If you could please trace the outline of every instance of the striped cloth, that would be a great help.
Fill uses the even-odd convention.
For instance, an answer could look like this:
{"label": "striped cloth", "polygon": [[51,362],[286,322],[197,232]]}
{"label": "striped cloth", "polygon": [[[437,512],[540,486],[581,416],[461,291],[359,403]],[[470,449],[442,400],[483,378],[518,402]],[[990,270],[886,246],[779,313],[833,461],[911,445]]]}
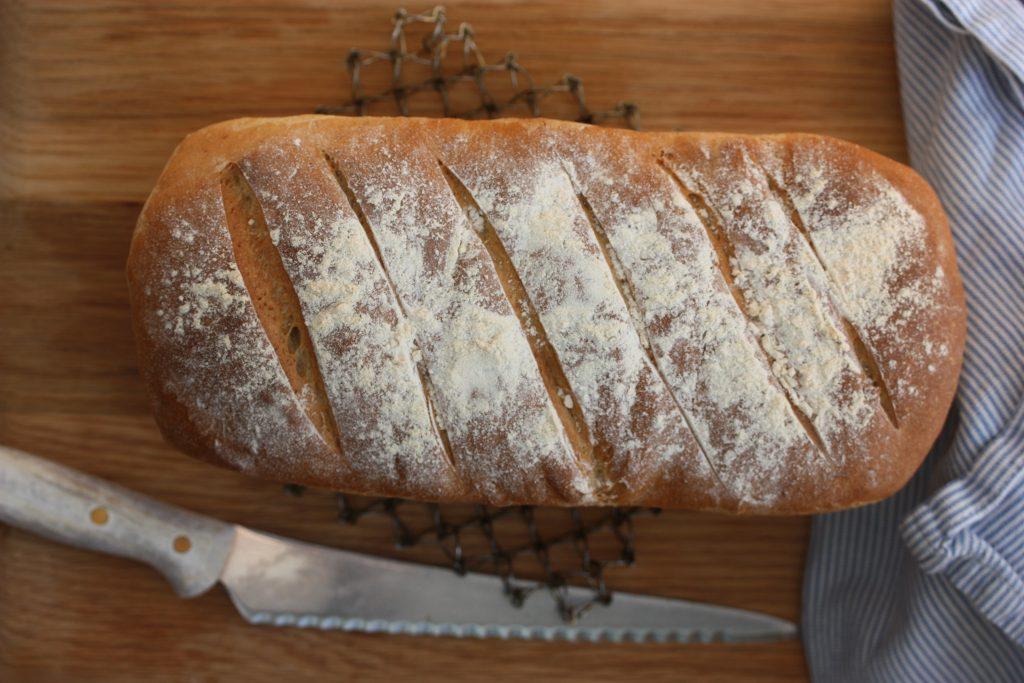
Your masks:
{"label": "striped cloth", "polygon": [[946,429],[920,473],[894,498],[865,508],[815,518],[804,584],[803,636],[811,673],[817,681],[919,681],[1024,682],[1024,4],[1019,0],[895,0],[895,28],[905,121],[912,164],[934,186],[950,217],[967,294],[969,317],[967,346],[957,403]]}

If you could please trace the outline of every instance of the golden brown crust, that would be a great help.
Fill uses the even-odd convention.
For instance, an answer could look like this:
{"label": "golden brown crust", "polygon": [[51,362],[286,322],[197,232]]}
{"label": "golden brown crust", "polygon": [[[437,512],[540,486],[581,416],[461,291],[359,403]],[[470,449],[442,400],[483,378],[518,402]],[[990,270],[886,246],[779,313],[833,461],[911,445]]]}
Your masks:
{"label": "golden brown crust", "polygon": [[[375,495],[512,504],[624,504],[782,514],[833,510],[878,500],[899,489],[916,469],[941,428],[954,393],[965,336],[965,305],[949,228],[935,194],[914,171],[849,143],[810,135],[641,134],[542,120],[474,121],[307,117],[229,121],[193,133],[177,149],[142,211],[127,267],[139,357],[159,427],[170,441],[191,455],[267,478]],[[236,192],[225,198],[225,178],[237,180],[250,198]]]}

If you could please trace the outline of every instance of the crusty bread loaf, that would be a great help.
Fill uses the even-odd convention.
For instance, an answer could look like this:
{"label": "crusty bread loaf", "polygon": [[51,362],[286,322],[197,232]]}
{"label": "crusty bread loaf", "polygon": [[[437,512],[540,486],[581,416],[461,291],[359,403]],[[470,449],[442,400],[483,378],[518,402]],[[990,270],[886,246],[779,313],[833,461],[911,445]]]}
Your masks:
{"label": "crusty bread loaf", "polygon": [[366,494],[493,503],[646,505],[764,513],[816,512],[861,504],[890,495],[910,477],[937,436],[954,393],[965,336],[964,297],[945,216],[932,190],[912,170],[849,143],[811,135],[755,136],[687,133],[638,133],[544,120],[465,121],[304,117],[228,121],[191,134],[177,149],[143,210],[132,244],[128,272],[140,361],[158,423],[169,441],[193,455],[262,477]]}

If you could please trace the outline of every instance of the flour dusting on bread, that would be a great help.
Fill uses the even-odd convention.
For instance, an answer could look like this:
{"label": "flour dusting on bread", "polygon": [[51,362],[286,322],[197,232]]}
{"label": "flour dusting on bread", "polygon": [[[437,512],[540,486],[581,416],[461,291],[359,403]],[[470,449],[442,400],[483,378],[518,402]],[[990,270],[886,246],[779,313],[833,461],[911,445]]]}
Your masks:
{"label": "flour dusting on bread", "polygon": [[[948,230],[934,196],[913,172],[849,144],[813,136],[754,137],[707,134],[640,134],[544,120],[479,122],[296,117],[224,123],[190,136],[173,158],[146,206],[134,239],[129,270],[140,357],[164,433],[186,450],[262,476],[374,495],[497,503],[650,505],[756,512],[817,512],[875,500],[902,485],[928,449],[952,396],[964,337],[963,299]],[[268,303],[243,282],[218,192],[220,173],[232,163],[251,188],[284,271],[271,286],[293,290],[301,323],[283,332],[261,324]],[[322,376],[324,391],[289,386],[293,362]],[[338,443],[329,443],[310,419],[329,414]],[[312,359],[300,358],[306,343],[300,330],[308,330]]]}

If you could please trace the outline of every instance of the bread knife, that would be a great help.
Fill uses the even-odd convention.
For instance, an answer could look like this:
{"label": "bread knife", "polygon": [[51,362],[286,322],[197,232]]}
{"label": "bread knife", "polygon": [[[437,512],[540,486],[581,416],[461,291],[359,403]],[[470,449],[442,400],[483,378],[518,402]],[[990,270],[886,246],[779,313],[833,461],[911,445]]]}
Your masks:
{"label": "bread knife", "polygon": [[[163,574],[180,597],[196,597],[221,582],[242,616],[251,623],[398,634],[600,641],[764,642],[794,638],[798,630],[793,623],[768,615],[729,607],[635,594],[615,593],[609,605],[597,604],[573,623],[565,623],[552,601],[532,599],[517,607],[505,597],[500,577],[475,573],[457,574],[448,569],[398,561],[314,545],[256,531],[189,512],[38,457],[0,445],[0,521],[66,544],[145,562]],[[588,589],[569,588],[569,599],[583,601],[592,594]]]}

